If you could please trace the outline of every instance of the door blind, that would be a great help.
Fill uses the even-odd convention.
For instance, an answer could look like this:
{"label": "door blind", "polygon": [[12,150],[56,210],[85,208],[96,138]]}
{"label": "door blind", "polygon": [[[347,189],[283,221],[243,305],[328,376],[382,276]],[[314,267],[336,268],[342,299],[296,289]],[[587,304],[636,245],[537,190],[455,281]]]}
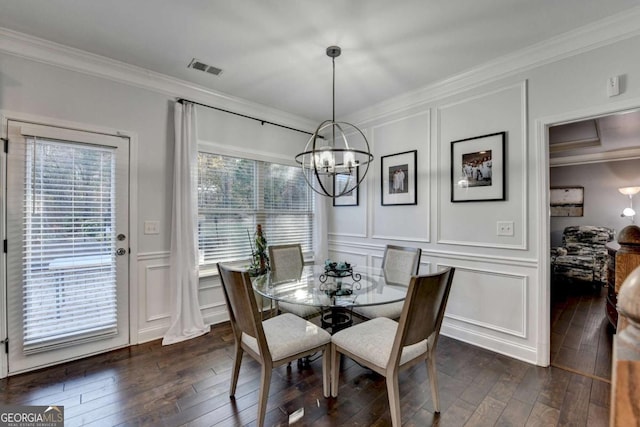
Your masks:
{"label": "door blind", "polygon": [[117,331],[117,311],[115,257],[115,148],[85,145],[27,136],[25,159],[23,268],[23,347],[26,354],[114,335]]}

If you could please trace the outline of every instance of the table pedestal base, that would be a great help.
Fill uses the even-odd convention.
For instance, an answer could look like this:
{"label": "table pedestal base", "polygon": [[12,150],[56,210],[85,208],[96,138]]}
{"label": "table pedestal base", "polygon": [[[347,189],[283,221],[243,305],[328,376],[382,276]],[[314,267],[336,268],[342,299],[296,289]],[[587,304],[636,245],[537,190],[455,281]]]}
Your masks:
{"label": "table pedestal base", "polygon": [[330,329],[331,335],[341,330],[349,327],[353,324],[351,308],[334,307],[323,309],[321,316],[321,325],[323,329]]}

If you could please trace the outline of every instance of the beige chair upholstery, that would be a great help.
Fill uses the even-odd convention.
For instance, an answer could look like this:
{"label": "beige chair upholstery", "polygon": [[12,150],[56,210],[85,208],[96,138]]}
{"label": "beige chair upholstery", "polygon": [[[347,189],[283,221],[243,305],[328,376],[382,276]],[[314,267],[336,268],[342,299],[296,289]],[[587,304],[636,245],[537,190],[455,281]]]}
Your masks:
{"label": "beige chair upholstery", "polygon": [[384,376],[386,380],[391,416],[393,426],[401,426],[401,418],[398,379],[398,372],[426,360],[431,386],[434,411],[439,412],[439,398],[436,374],[435,351],[455,269],[449,268],[436,274],[412,277],[399,322],[382,317],[372,319],[338,332],[332,336],[332,366],[331,393],[333,397],[337,397],[340,365],[340,355],[344,354],[357,362]]}
{"label": "beige chair upholstery", "polygon": [[[391,245],[386,245],[382,263],[382,269],[384,270],[386,282],[389,283],[402,286],[409,286],[406,282],[406,272],[410,272],[411,275],[417,275],[419,271],[421,252],[421,248],[403,247]],[[354,313],[366,319],[371,319],[379,317],[386,317],[392,319],[399,319],[403,307],[404,301],[394,303],[372,306],[356,307],[353,309]],[[394,277],[395,271],[403,272],[402,277]]]}
{"label": "beige chair upholstery", "polygon": [[[289,244],[285,245],[276,245],[268,247],[270,262],[272,273],[279,280],[291,280],[299,278],[303,270],[304,264],[302,249],[300,244]],[[291,313],[303,318],[308,319],[321,313],[320,309],[316,307],[290,303],[279,301],[278,306],[279,312]]]}
{"label": "beige chair upholstery", "polygon": [[323,351],[323,390],[325,397],[329,397],[330,364],[329,353],[331,337],[328,332],[299,317],[289,313],[260,321],[258,310],[249,275],[246,271],[231,268],[218,264],[218,268],[235,340],[235,357],[230,388],[230,396],[234,397],[243,354],[247,353],[261,364],[261,380],[259,393],[257,426],[263,426],[270,383],[273,368],[299,358]]}

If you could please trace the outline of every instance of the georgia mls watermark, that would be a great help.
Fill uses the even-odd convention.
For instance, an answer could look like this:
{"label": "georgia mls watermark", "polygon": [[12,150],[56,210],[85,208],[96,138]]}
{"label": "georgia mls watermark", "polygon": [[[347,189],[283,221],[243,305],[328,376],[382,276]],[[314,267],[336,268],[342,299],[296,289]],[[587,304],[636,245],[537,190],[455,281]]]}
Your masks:
{"label": "georgia mls watermark", "polygon": [[2,405],[0,408],[0,427],[64,427],[64,406],[40,406],[24,405],[6,406]]}

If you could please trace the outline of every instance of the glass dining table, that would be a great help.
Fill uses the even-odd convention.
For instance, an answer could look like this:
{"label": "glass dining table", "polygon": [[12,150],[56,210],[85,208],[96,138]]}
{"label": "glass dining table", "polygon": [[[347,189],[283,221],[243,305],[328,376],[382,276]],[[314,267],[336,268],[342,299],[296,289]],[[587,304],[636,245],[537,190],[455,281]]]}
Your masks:
{"label": "glass dining table", "polygon": [[353,307],[379,305],[399,302],[404,300],[411,277],[407,272],[371,267],[352,266],[348,271],[328,271],[324,265],[308,265],[297,271],[274,271],[252,278],[253,289],[261,296],[271,300],[319,308],[321,312],[322,327],[333,333],[350,326],[353,322],[352,311]]}

